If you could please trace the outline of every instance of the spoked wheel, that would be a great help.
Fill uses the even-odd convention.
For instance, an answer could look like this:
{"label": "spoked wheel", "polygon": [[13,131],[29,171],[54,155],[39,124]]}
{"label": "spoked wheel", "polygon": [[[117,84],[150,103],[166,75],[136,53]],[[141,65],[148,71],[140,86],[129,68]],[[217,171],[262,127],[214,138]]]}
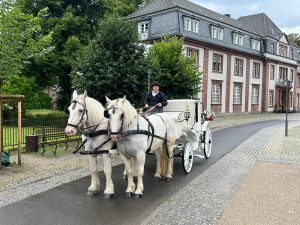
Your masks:
{"label": "spoked wheel", "polygon": [[205,158],[209,158],[211,154],[212,144],[212,134],[210,129],[207,125],[206,132],[205,130],[203,134],[204,144],[204,154]]}
{"label": "spoked wheel", "polygon": [[191,171],[193,163],[194,155],[193,146],[191,142],[189,141],[187,141],[184,146],[182,158],[182,163],[184,172],[187,174]]}

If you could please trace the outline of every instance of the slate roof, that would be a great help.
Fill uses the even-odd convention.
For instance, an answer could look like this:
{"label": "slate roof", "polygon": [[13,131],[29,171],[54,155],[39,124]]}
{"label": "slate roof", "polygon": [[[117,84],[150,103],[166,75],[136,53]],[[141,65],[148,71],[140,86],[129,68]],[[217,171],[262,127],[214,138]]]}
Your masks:
{"label": "slate roof", "polygon": [[179,8],[187,10],[199,15],[206,17],[218,22],[229,25],[248,32],[258,35],[256,31],[244,24],[243,24],[236,20],[228,16],[218,13],[186,0],[152,0],[150,3],[142,7],[141,7],[135,12],[126,17],[128,18],[126,19],[133,19],[139,17],[148,15],[154,13],[170,9],[174,9]]}
{"label": "slate roof", "polygon": [[250,27],[256,31],[260,36],[265,37],[269,37],[278,40],[282,39],[281,38],[284,34],[273,22],[265,13],[261,13],[257,14],[246,16],[241,17],[237,20],[244,24]]}

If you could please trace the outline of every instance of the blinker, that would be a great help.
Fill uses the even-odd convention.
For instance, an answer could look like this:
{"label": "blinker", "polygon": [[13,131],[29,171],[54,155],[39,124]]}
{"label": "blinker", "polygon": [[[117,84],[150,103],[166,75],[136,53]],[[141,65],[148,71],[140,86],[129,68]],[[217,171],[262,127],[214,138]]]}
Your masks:
{"label": "blinker", "polygon": [[108,110],[104,110],[104,116],[105,118],[109,118],[109,114]]}
{"label": "blinker", "polygon": [[69,108],[68,110],[69,105],[67,105],[64,107],[64,111],[66,114],[70,114]]}

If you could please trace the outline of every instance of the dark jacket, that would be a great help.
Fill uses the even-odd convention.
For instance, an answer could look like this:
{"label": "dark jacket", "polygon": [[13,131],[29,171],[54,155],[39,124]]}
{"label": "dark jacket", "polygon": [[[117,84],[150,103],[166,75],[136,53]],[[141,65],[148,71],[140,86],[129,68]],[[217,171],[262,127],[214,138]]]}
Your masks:
{"label": "dark jacket", "polygon": [[[159,103],[163,104],[162,105],[162,106],[166,106],[168,104],[166,96],[161,92],[160,92],[156,95],[154,96],[153,97],[152,92],[147,94],[144,100],[144,104],[148,104],[150,107],[155,105]],[[162,108],[157,107],[155,108],[160,109],[157,111],[161,112],[162,110]]]}

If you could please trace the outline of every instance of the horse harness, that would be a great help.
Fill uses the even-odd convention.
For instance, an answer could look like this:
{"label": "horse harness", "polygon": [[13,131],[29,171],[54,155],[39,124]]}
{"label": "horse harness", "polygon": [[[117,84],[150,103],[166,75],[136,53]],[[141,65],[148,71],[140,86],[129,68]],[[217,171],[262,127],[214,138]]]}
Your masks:
{"label": "horse harness", "polygon": [[[88,139],[89,138],[95,137],[101,135],[108,134],[108,130],[96,130],[100,124],[98,124],[93,126],[82,128],[83,132],[81,133],[87,137],[73,152],[73,154],[75,154],[84,146]],[[76,125],[69,123],[66,124],[77,129],[79,129],[79,126],[81,123],[85,114],[86,114],[88,121],[88,113],[86,108],[86,104],[81,103],[76,100],[72,100],[70,103],[71,106],[73,102],[75,104],[72,106],[72,110],[74,110],[76,106],[76,104],[78,104],[82,105],[84,109],[83,110],[81,117],[79,121]],[[98,150],[111,140],[111,138],[108,138],[108,139],[95,148],[90,151],[81,151],[78,153],[83,154],[105,154],[109,153],[109,150]],[[65,113],[69,114],[68,105],[66,105],[64,111]],[[92,127],[94,127],[94,129],[90,132],[84,131]]]}
{"label": "horse harness", "polygon": [[[122,131],[123,130],[123,126],[124,120],[123,115],[122,113],[121,120],[122,118],[121,131],[118,132],[110,132],[108,133],[112,135],[116,135],[120,138],[132,135],[141,134],[147,135],[148,137],[148,142],[151,137],[151,139],[150,144],[146,152],[148,154],[151,150],[154,138],[157,138],[162,140],[165,142],[167,139],[167,127],[165,137],[160,137],[162,136],[155,135],[154,128],[153,124],[152,124],[148,118],[142,115],[140,116],[147,121],[148,125],[148,130],[143,130],[139,129],[139,125],[138,114],[137,117],[137,130],[134,130]],[[158,114],[151,114],[157,116],[161,119],[165,126],[166,128],[166,125],[162,117]],[[108,110],[105,110],[104,113],[105,117],[109,117],[109,115]],[[168,148],[167,151],[168,159],[173,158],[169,156]],[[113,113],[115,109],[113,107]]]}

